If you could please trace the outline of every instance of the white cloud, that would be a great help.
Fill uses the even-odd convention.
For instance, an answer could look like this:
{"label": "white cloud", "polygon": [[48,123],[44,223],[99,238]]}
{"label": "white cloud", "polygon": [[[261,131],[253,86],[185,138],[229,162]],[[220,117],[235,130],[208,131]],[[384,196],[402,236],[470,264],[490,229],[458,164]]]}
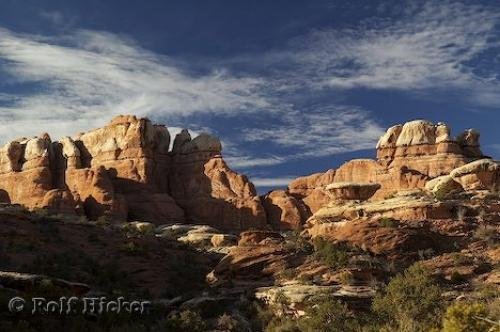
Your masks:
{"label": "white cloud", "polygon": [[255,157],[238,155],[238,152],[234,152],[237,154],[232,156],[230,152],[229,155],[230,157],[226,158],[226,160],[231,167],[238,168],[251,168],[257,166],[269,166],[281,164],[287,160],[287,158],[278,156],[264,157]]}
{"label": "white cloud", "polygon": [[202,76],[190,75],[181,70],[179,64],[168,58],[145,50],[124,37],[103,32],[79,31],[57,40],[39,36],[18,35],[2,28],[0,32],[0,60],[4,60],[1,68],[10,75],[8,84],[19,84],[22,90],[23,83],[41,83],[36,89],[20,94],[3,94],[1,98],[4,106],[0,106],[0,121],[7,125],[0,128],[0,138],[4,139],[27,134],[34,134],[43,129],[57,136],[101,125],[117,114],[131,113],[141,116],[151,115],[160,116],[180,116],[203,112],[207,113],[214,112],[232,114],[244,111],[252,111],[270,106],[265,98],[258,93],[262,80],[249,77],[237,77],[221,71]]}
{"label": "white cloud", "polygon": [[244,133],[244,139],[248,141],[268,141],[283,147],[288,147],[294,151],[288,155],[288,159],[308,157],[320,157],[348,151],[353,151],[374,148],[378,138],[383,134],[384,130],[374,121],[369,113],[360,108],[345,106],[317,106],[302,112],[291,111],[280,119],[275,121],[272,127],[264,129],[257,128],[247,129]]}
{"label": "white cloud", "polygon": [[[0,28],[0,70],[10,75],[0,86],[16,85],[18,93],[9,93],[10,88],[0,93],[0,140],[47,131],[54,137],[101,126],[114,115],[128,113],[165,119],[195,115],[239,116],[243,111],[260,121],[248,121],[241,135],[222,137],[226,156],[231,166],[238,168],[275,165],[295,159],[324,156],[363,149],[372,149],[383,130],[374,117],[367,109],[341,102],[341,96],[347,90],[358,88],[403,90],[414,94],[442,89],[470,99],[472,103],[480,105],[500,105],[498,72],[484,71],[480,73],[471,65],[471,61],[500,45],[492,36],[500,17],[498,10],[449,1],[427,1],[421,6],[416,5],[402,11],[396,20],[370,20],[350,29],[327,29],[311,32],[290,42],[287,48],[218,62],[219,66],[245,64],[263,76],[237,75],[226,70],[210,71],[210,60],[206,60],[209,74],[200,75],[190,71],[189,64],[146,50],[127,37],[103,32],[79,30],[57,38],[19,34]],[[246,143],[264,141],[277,149],[270,151],[255,152]],[[315,94],[329,94],[330,105],[318,104],[310,106]],[[40,13],[55,24],[61,21],[62,13]],[[200,122],[198,128],[208,125]]]}
{"label": "white cloud", "polygon": [[289,73],[292,89],[298,85],[306,85],[320,89],[329,88],[338,90],[356,88],[412,90],[429,89],[473,89],[472,93],[479,93],[485,89],[499,88],[499,77],[496,71],[481,75],[475,73],[469,62],[480,56],[484,56],[484,52],[500,46],[497,28],[500,22],[500,9],[447,1],[427,1],[421,6],[416,6],[402,12],[397,20],[372,20],[360,23],[356,28],[346,29],[330,29],[318,30],[294,40],[289,51],[278,51],[267,57],[267,61],[277,64],[284,62],[294,63],[297,70]]}
{"label": "white cloud", "polygon": [[296,176],[290,176],[286,177],[270,178],[265,178],[253,177],[250,179],[255,186],[264,187],[287,187],[290,182],[296,178],[298,177]]}

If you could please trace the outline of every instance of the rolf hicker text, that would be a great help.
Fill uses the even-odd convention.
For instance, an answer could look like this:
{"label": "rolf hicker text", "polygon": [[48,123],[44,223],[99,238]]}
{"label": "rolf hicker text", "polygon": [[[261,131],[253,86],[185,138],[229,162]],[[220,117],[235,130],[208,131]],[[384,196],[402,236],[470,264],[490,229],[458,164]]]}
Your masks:
{"label": "rolf hicker text", "polygon": [[109,299],[106,297],[62,297],[57,300],[51,300],[41,297],[34,297],[29,301],[19,297],[15,297],[9,300],[9,310],[14,313],[19,313],[27,310],[33,314],[51,314],[70,315],[75,314],[96,315],[100,315],[108,313],[113,313],[118,314],[122,313],[137,314],[141,315],[147,313],[151,302],[142,300],[127,300],[123,297],[119,297],[115,299]]}

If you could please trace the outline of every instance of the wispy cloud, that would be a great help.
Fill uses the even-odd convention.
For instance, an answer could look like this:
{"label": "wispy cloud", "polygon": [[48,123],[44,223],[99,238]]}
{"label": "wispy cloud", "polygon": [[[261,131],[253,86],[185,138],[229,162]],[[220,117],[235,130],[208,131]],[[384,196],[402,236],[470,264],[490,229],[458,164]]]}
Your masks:
{"label": "wispy cloud", "polygon": [[245,130],[243,138],[248,141],[268,141],[283,147],[293,148],[293,153],[289,154],[287,158],[320,157],[339,153],[373,148],[377,139],[385,132],[373,119],[369,113],[359,107],[335,105],[328,106],[315,105],[302,111],[290,111],[281,118],[275,120],[270,128],[262,129],[254,128]]}
{"label": "wispy cloud", "polygon": [[315,84],[319,87],[325,87],[346,89],[360,87],[380,89],[401,89],[405,90],[435,88],[462,88],[499,79],[498,74],[489,72],[484,77],[469,66],[469,62],[486,51],[500,46],[496,35],[500,17],[500,10],[481,6],[466,5],[460,2],[438,1],[427,1],[421,6],[416,6],[405,12],[396,20],[379,20],[366,22],[358,28],[337,30],[331,29],[316,31],[295,41],[296,51],[292,58],[302,65],[299,75],[310,79],[310,84]]}
{"label": "wispy cloud", "polygon": [[250,180],[254,183],[254,185],[261,187],[284,187],[288,186],[289,183],[297,177],[298,176],[286,176],[288,177],[267,178],[252,177]]}
{"label": "wispy cloud", "polygon": [[264,157],[258,157],[244,156],[238,154],[240,153],[235,151],[233,154],[229,153],[230,157],[226,158],[227,162],[233,167],[238,168],[251,168],[257,166],[271,166],[280,164],[289,159],[287,158],[278,156]]}
{"label": "wispy cloud", "polygon": [[[500,46],[498,42],[500,11],[492,8],[447,1],[427,1],[405,9],[390,19],[370,19],[350,28],[327,28],[313,31],[290,41],[286,47],[262,53],[214,61],[207,60],[202,74],[195,73],[188,63],[146,50],[125,36],[96,31],[77,30],[58,37],[19,34],[0,28],[0,70],[10,77],[0,85],[0,140],[46,130],[56,137],[99,126],[117,114],[128,113],[159,118],[194,117],[200,128],[208,124],[203,122],[213,114],[224,117],[238,116],[243,113],[261,121],[250,121],[238,136],[222,137],[230,165],[239,168],[276,165],[295,159],[324,156],[350,151],[373,148],[383,129],[369,109],[343,102],[341,96],[352,89],[396,89],[415,95],[442,89],[459,95],[478,105],[500,105],[498,71],[487,68],[498,68],[500,59],[495,58]],[[247,143],[264,141],[277,148],[272,151],[249,150]],[[40,14],[55,24],[61,21],[62,13],[48,12]],[[335,101],[328,97],[328,106],[313,99],[316,94],[335,95]],[[245,74],[237,68],[251,68]],[[248,73],[258,72],[260,77]]]}
{"label": "wispy cloud", "polygon": [[0,127],[0,137],[4,139],[16,135],[36,132],[43,128],[57,135],[101,125],[113,115],[125,113],[133,113],[141,116],[154,115],[179,116],[205,112],[232,113],[257,110],[268,106],[268,101],[258,93],[262,80],[249,77],[237,77],[221,71],[202,76],[189,75],[182,70],[180,65],[168,58],[145,50],[127,38],[103,32],[79,31],[58,40],[37,36],[19,35],[4,29],[0,31],[0,59],[4,61],[1,68],[10,75],[9,83],[32,89],[20,94],[3,94],[0,120],[9,125]]}

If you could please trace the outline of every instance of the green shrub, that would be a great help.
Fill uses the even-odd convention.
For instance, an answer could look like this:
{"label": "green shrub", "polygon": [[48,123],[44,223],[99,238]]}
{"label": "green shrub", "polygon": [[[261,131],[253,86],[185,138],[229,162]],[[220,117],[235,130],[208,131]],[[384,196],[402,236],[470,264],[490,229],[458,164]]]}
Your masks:
{"label": "green shrub", "polygon": [[332,268],[337,269],[347,267],[349,260],[348,247],[344,244],[339,244],[333,243],[325,239],[319,237],[314,240],[314,257],[324,264]]}
{"label": "green shrub", "polygon": [[281,316],[279,317],[275,317],[269,321],[267,325],[264,329],[265,332],[301,332],[303,331],[299,328],[297,320],[286,316]]}
{"label": "green shrub", "polygon": [[341,284],[344,285],[349,285],[353,283],[354,279],[354,278],[351,272],[347,271],[344,271],[340,274],[339,279]]}
{"label": "green shrub", "polygon": [[497,325],[498,327],[496,332],[500,332],[500,296],[497,295],[497,296],[490,301],[488,303],[488,310],[489,314],[493,321],[495,321],[499,323]]}
{"label": "green shrub", "polygon": [[475,303],[457,302],[448,307],[443,319],[443,332],[487,332],[493,325],[484,320],[488,315],[487,309],[485,305],[481,303]]}
{"label": "green shrub", "polygon": [[161,324],[162,330],[168,331],[189,332],[202,332],[207,330],[207,326],[205,322],[198,312],[190,311],[190,310],[186,310],[179,313],[172,314]]}
{"label": "green shrub", "polygon": [[309,332],[322,331],[327,332],[332,331],[343,331],[347,332],[352,331],[360,331],[360,326],[355,315],[351,312],[345,304],[337,300],[327,296],[313,298],[306,310],[307,314],[298,320],[299,331]]}
{"label": "green shrub", "polygon": [[301,235],[301,229],[297,228],[286,238],[286,242],[285,245],[288,250],[298,252],[307,253],[307,254],[311,253],[313,249],[311,245],[307,240],[307,239],[302,236]]}
{"label": "green shrub", "polygon": [[375,296],[372,306],[373,311],[380,316],[382,320],[394,325],[397,330],[402,331],[407,331],[425,329],[431,328],[432,322],[436,322],[436,318],[440,315],[442,304],[440,288],[431,277],[429,271],[422,265],[417,263],[392,279],[383,291]]}

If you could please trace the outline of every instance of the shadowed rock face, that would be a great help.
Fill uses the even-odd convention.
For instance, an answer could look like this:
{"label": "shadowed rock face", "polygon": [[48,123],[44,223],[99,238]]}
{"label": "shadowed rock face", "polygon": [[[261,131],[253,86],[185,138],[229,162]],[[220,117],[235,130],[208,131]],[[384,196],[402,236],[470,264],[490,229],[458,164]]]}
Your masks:
{"label": "shadowed rock face", "polygon": [[193,139],[185,129],[175,138],[173,151],[169,151],[170,135],[166,126],[154,124],[147,119],[133,116],[118,116],[105,126],[73,137],[67,137],[53,143],[48,135],[28,139],[24,138],[7,143],[0,151],[0,187],[3,201],[22,204],[30,208],[48,208],[61,212],[83,213],[92,220],[106,215],[112,218],[138,219],[157,223],[188,222],[209,224],[224,229],[237,230],[253,227],[263,227],[266,222],[265,214],[254,187],[247,178],[229,169],[222,158],[220,140],[205,133]]}
{"label": "shadowed rock face", "polygon": [[[368,159],[357,159],[346,162],[337,169],[331,169],[326,172],[298,178],[290,183],[288,190],[279,193],[280,199],[275,201],[273,214],[268,215],[270,224],[283,223],[282,216],[287,215],[297,215],[296,211],[300,209],[305,212],[306,217],[300,217],[300,223],[304,223],[307,218],[334,199],[340,197],[363,200],[369,198],[368,191],[365,196],[359,194],[360,188],[338,188],[331,190],[327,190],[327,186],[331,184],[335,185],[341,183],[362,183],[379,188],[370,200],[380,200],[402,190],[417,189],[423,189],[427,182],[434,178],[448,174],[455,169],[479,159],[484,158],[479,147],[479,133],[473,129],[466,130],[454,140],[451,135],[451,131],[447,125],[442,123],[434,124],[428,121],[416,120],[389,128],[379,140],[376,147],[377,156],[376,160]],[[465,186],[479,188],[491,187],[495,176],[492,172],[487,171],[480,174],[467,175],[466,169],[463,176],[455,176],[457,182],[469,184]],[[480,166],[473,166],[465,168],[484,169],[492,169],[493,166],[487,166],[483,161]],[[278,195],[270,193],[265,197],[273,197]],[[298,224],[295,220],[292,224]]]}

